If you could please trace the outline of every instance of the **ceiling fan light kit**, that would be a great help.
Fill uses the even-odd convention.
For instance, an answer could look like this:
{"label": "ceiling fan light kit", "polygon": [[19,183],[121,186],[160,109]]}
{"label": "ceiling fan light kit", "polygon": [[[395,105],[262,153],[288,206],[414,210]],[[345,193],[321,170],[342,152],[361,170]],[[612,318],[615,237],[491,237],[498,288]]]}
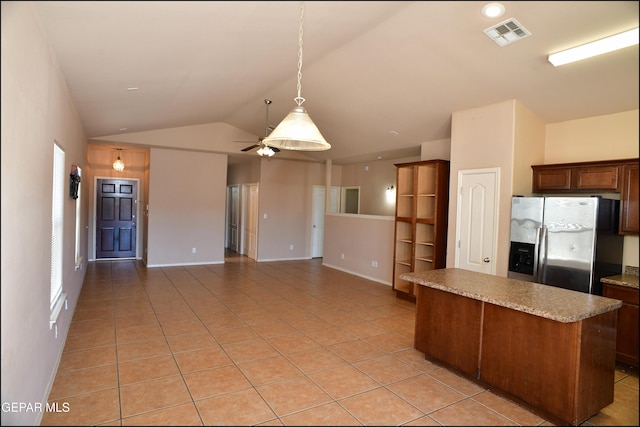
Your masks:
{"label": "ceiling fan light kit", "polygon": [[293,99],[297,105],[273,131],[262,142],[271,147],[288,150],[309,151],[322,151],[330,149],[331,145],[327,142],[309,116],[306,110],[301,104],[306,100],[301,97],[301,88],[303,53],[302,46],[304,7],[304,2],[301,2],[300,7],[299,45],[298,58],[297,89],[297,97]]}
{"label": "ceiling fan light kit", "polygon": [[[277,148],[270,147],[264,143],[264,138],[259,138],[259,142],[244,148],[240,151],[245,152],[260,147],[257,151],[257,154],[262,157],[272,157],[275,153],[281,151]],[[267,136],[273,130],[272,126],[268,125],[269,119],[269,105],[273,102],[269,99],[265,99],[264,102],[266,106],[265,109],[266,110],[265,117],[265,131]],[[235,141],[238,142],[244,142],[242,141]]]}
{"label": "ceiling fan light kit", "polygon": [[257,154],[262,157],[272,157],[275,153],[275,151],[270,147],[266,145],[264,145],[257,150]]}

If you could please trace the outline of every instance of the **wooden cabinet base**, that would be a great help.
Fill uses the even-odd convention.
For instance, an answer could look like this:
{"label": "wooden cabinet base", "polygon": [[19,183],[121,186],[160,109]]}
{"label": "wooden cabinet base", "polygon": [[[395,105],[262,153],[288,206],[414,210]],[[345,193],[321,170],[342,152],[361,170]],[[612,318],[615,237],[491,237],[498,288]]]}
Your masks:
{"label": "wooden cabinet base", "polygon": [[617,327],[616,346],[616,358],[618,362],[638,368],[639,364],[639,304],[639,293],[638,289],[606,283],[603,283],[603,296],[623,301],[622,306],[618,311]]}
{"label": "wooden cabinet base", "polygon": [[485,303],[481,361],[481,379],[535,407],[542,408],[549,413],[573,425],[580,424],[613,402],[615,359],[616,311],[610,312],[573,323],[561,323],[533,315]]}
{"label": "wooden cabinet base", "polygon": [[423,286],[417,286],[415,348],[425,353],[427,358],[443,364],[482,384],[497,388],[502,393],[524,403],[550,419],[578,425],[613,402],[615,358],[615,345],[617,310],[571,323],[564,323]]}

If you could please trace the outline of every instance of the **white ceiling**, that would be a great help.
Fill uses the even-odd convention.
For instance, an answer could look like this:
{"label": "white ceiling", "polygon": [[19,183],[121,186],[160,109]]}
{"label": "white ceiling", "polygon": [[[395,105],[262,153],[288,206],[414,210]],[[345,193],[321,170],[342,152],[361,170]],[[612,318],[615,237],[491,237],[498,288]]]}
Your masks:
{"label": "white ceiling", "polygon": [[[464,1],[310,1],[305,3],[303,43],[302,92],[305,108],[332,147],[331,151],[304,153],[317,160],[332,159],[336,164],[373,159],[381,153],[386,156],[419,155],[421,142],[450,138],[451,113],[515,98],[547,124],[638,109],[638,46],[557,68],[546,62],[548,54],[639,26],[637,1],[505,1],[506,13],[501,18],[487,19],[479,12],[486,2]],[[265,134],[265,98],[272,99],[269,124],[276,126],[295,105],[300,3],[293,1],[45,1],[36,3],[88,136],[94,138],[150,130],[222,121],[259,137]],[[513,17],[533,35],[501,48],[482,31]],[[219,150],[239,154],[243,144],[236,144]]]}

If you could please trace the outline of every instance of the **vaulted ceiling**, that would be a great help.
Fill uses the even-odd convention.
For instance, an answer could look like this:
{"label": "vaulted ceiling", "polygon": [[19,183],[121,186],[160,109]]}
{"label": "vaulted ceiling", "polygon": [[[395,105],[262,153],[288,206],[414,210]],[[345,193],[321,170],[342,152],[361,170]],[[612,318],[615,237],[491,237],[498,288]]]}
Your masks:
{"label": "vaulted ceiling", "polygon": [[[304,6],[302,92],[308,112],[333,149],[307,153],[311,159],[345,163],[372,159],[379,155],[419,154],[420,143],[449,138],[452,113],[515,98],[547,124],[638,109],[638,45],[562,67],[553,67],[547,60],[548,54],[638,27],[638,1],[506,1],[503,17],[488,19],[481,14],[482,1],[307,1]],[[265,135],[265,99],[270,99],[269,124],[276,126],[295,105],[300,15],[300,2],[288,1],[37,1],[37,8],[89,138],[110,137],[134,132],[216,122],[224,122],[258,137]],[[504,46],[497,45],[483,30],[513,19],[531,35]],[[252,156],[241,152],[242,144],[227,144],[210,150]]]}

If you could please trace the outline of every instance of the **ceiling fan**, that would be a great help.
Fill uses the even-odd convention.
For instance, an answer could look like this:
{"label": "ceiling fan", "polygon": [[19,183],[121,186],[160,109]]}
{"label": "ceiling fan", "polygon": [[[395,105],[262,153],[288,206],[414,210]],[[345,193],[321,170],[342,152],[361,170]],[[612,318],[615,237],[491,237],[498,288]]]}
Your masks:
{"label": "ceiling fan", "polygon": [[[263,156],[272,157],[275,153],[281,150],[275,147],[271,147],[267,145],[262,142],[269,134],[275,127],[268,125],[268,112],[269,106],[272,102],[269,98],[264,100],[266,107],[265,132],[265,137],[258,138],[258,143],[247,146],[239,151],[246,152],[252,150],[259,147],[257,154]],[[249,142],[247,141],[234,141],[237,142]]]}

